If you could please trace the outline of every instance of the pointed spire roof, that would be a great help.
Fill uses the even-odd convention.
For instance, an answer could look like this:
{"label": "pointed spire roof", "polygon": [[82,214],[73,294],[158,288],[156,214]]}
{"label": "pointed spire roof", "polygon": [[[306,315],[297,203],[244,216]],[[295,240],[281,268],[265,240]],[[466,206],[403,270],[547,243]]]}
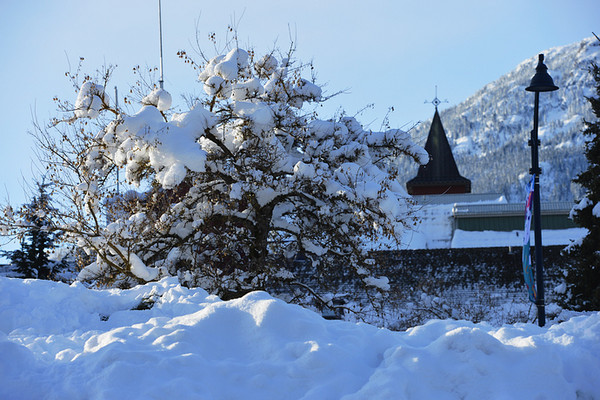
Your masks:
{"label": "pointed spire roof", "polygon": [[425,147],[430,156],[430,160],[428,164],[420,166],[416,177],[406,183],[409,194],[433,194],[456,193],[471,193],[471,181],[461,176],[459,172],[455,161],[444,129],[436,106],[435,112]]}

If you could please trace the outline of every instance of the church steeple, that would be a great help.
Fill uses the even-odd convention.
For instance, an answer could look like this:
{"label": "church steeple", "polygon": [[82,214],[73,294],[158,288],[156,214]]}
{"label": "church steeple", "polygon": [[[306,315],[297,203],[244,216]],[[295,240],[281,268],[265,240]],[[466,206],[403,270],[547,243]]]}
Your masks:
{"label": "church steeple", "polygon": [[440,102],[436,98],[433,103],[435,106],[435,112],[425,147],[425,150],[429,153],[430,159],[428,164],[420,166],[416,177],[407,182],[407,189],[409,194],[414,195],[467,193],[471,193],[471,181],[461,176],[459,172],[443,127],[437,108]]}

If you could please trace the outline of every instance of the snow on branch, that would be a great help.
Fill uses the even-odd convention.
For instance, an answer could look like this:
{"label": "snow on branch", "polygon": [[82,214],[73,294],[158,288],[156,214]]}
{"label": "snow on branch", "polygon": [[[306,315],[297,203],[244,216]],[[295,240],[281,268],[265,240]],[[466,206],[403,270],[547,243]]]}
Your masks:
{"label": "snow on branch", "polygon": [[103,107],[103,103],[105,99],[104,87],[91,81],[87,81],[82,84],[75,102],[75,116],[78,118],[89,118],[93,119],[98,117]]}

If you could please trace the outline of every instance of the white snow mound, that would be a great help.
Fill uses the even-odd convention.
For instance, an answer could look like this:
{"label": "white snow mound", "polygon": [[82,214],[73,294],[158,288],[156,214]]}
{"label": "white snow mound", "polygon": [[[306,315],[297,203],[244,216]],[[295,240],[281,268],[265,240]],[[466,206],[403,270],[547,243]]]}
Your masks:
{"label": "white snow mound", "polygon": [[[146,399],[150,398],[199,399],[470,399],[493,398],[520,399],[555,399],[600,398],[600,313],[577,316],[565,322],[545,328],[523,324],[498,328],[464,321],[436,320],[404,332],[393,332],[367,325],[325,320],[311,311],[276,300],[263,292],[251,293],[240,299],[224,302],[200,289],[183,288],[172,278],[126,290],[89,290],[79,283],[69,286],[55,282],[0,278],[0,399]],[[153,309],[133,310],[143,298],[155,300]]]}

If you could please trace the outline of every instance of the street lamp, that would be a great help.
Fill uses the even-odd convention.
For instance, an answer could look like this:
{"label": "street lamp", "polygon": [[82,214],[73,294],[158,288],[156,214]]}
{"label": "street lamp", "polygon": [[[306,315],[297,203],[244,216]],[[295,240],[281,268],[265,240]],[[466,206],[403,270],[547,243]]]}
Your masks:
{"label": "street lamp", "polygon": [[541,171],[539,164],[538,147],[540,143],[538,136],[539,93],[559,90],[546,70],[548,69],[544,63],[544,54],[539,54],[539,59],[535,74],[531,80],[530,85],[524,90],[535,93],[533,129],[531,132],[531,138],[528,144],[531,146],[532,166],[530,173],[534,175],[533,212],[533,218],[535,230],[535,251],[536,281],[537,291],[536,304],[538,312],[538,323],[541,328],[545,325],[544,282],[543,271],[543,262],[541,220],[540,200],[539,177]]}

